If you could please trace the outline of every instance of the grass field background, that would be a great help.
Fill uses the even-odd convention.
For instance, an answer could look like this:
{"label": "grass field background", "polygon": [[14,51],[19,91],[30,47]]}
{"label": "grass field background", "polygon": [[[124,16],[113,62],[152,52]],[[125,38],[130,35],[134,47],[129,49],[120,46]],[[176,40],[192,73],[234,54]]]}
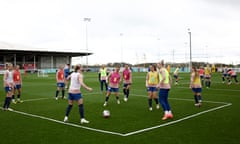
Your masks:
{"label": "grass field background", "polygon": [[[11,104],[11,106],[16,112],[4,111],[0,111],[0,144],[34,143],[38,144],[55,143],[86,143],[90,144],[99,143],[107,144],[118,143],[145,144],[149,143],[176,144],[201,144],[206,143],[225,144],[237,144],[240,140],[240,117],[239,113],[240,107],[240,85],[233,84],[229,86],[221,83],[221,73],[215,73],[212,77],[212,85],[210,89],[203,88],[202,97],[203,95],[203,106],[200,108],[194,107],[193,94],[189,87],[189,73],[184,73],[180,74],[180,85],[173,85],[169,95],[169,99],[175,119],[164,121],[160,120],[163,114],[162,109],[156,110],[153,102],[154,110],[149,113],[147,101],[147,94],[145,86],[145,77],[146,73],[133,73],[133,83],[128,102],[124,102],[122,92],[120,96],[121,100],[121,104],[117,106],[115,96],[111,95],[108,107],[103,107],[105,94],[100,93],[100,86],[97,73],[84,73],[84,82],[95,90],[88,92],[82,88],[82,92],[84,99],[85,117],[91,123],[82,125],[79,122],[79,117],[77,104],[74,105],[69,117],[69,125],[62,123],[67,105],[67,99],[57,101],[54,99],[56,87],[55,76],[53,74],[46,78],[31,74],[23,78],[22,98],[25,103]],[[111,113],[111,117],[107,119],[102,117],[102,111],[107,108]],[[2,106],[5,96],[2,83],[1,84],[0,96],[1,106]],[[3,76],[0,76],[1,81]],[[135,132],[141,130],[141,132]],[[153,127],[160,126],[157,128]]]}

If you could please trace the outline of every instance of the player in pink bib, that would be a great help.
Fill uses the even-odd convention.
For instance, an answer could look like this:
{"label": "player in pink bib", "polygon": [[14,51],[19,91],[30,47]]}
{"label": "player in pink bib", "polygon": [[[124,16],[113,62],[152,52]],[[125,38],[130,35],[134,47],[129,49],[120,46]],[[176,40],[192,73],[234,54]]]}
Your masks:
{"label": "player in pink bib", "polygon": [[120,72],[120,66],[117,66],[116,69],[109,74],[109,85],[107,93],[104,104],[103,106],[107,106],[108,101],[112,91],[113,93],[114,91],[117,101],[117,103],[120,104],[119,95],[119,85],[121,81],[121,76],[119,70]]}
{"label": "player in pink bib", "polygon": [[128,99],[130,91],[131,83],[132,85],[132,74],[130,68],[129,70],[129,65],[127,64],[126,63],[125,68],[123,71],[123,75],[122,73],[123,79],[123,87],[124,99],[125,103]]}

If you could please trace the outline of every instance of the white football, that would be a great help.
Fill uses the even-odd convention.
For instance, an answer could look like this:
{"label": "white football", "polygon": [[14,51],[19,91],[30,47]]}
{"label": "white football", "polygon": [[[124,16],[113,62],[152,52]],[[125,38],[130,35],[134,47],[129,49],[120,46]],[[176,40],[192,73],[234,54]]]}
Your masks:
{"label": "white football", "polygon": [[103,117],[106,118],[110,117],[110,111],[108,110],[104,110],[103,113]]}

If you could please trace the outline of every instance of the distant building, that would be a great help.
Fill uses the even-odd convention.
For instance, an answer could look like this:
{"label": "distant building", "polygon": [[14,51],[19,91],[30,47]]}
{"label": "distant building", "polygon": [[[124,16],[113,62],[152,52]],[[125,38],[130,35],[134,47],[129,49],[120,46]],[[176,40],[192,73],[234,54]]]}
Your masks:
{"label": "distant building", "polygon": [[59,64],[67,64],[67,63],[71,64],[71,61],[72,57],[85,56],[93,54],[94,53],[86,52],[88,51],[82,52],[70,49],[62,50],[57,50],[42,48],[35,48],[21,45],[8,43],[0,41],[0,64],[11,63],[15,65],[17,64],[21,66],[21,68],[27,67],[30,69],[54,69],[58,68]]}

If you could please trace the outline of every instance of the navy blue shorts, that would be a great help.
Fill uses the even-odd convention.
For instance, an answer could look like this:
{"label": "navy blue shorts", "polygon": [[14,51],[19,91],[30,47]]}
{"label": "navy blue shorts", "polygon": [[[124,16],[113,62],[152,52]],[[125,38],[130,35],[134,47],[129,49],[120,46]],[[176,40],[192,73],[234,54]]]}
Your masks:
{"label": "navy blue shorts", "polygon": [[148,87],[147,90],[149,92],[157,92],[159,90],[155,87]]}
{"label": "navy blue shorts", "polygon": [[12,91],[12,87],[6,87],[4,88],[6,93]]}
{"label": "navy blue shorts", "polygon": [[17,84],[17,86],[16,84],[14,88],[17,89],[21,89],[21,84]]}
{"label": "navy blue shorts", "polygon": [[65,83],[63,82],[59,82],[58,84],[57,82],[57,87],[65,88],[63,87],[65,87]]}
{"label": "navy blue shorts", "polygon": [[123,88],[127,88],[129,86],[127,85],[131,85],[131,84],[123,84]]}
{"label": "navy blue shorts", "polygon": [[202,92],[202,88],[192,88],[192,91],[196,93],[201,93]]}
{"label": "navy blue shorts", "polygon": [[116,88],[108,87],[108,91],[111,92],[119,92],[119,88]]}
{"label": "navy blue shorts", "polygon": [[77,101],[82,98],[82,97],[81,93],[74,94],[70,93],[68,93],[68,99],[71,100],[76,100]]}

